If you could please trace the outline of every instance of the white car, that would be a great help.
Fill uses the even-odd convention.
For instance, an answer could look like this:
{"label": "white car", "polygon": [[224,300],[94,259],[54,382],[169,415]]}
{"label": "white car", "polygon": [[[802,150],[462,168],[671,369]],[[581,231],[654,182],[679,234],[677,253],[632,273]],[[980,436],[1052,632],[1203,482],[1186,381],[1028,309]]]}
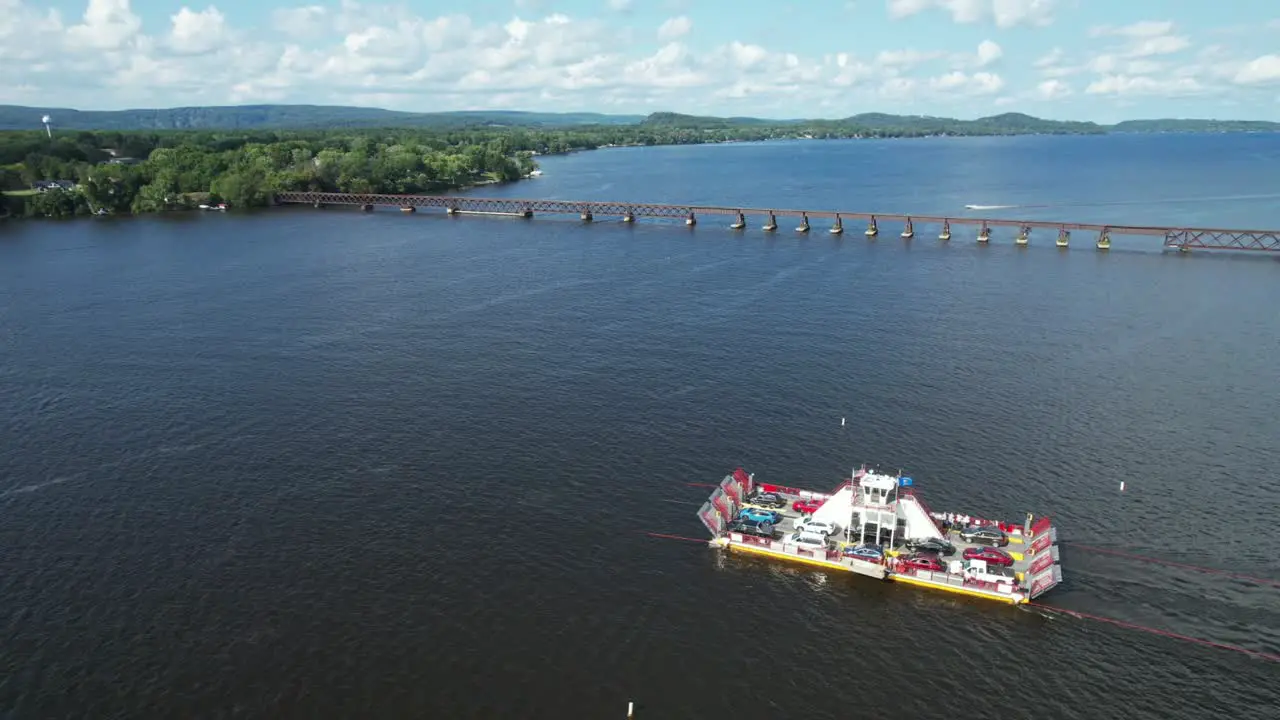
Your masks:
{"label": "white car", "polygon": [[800,521],[795,524],[796,532],[821,535],[827,537],[837,534],[839,529],[835,524],[823,521],[817,521],[810,519]]}
{"label": "white car", "polygon": [[817,535],[801,532],[796,532],[789,537],[789,542],[797,546],[812,549],[828,549],[828,543],[826,537],[821,535]]}

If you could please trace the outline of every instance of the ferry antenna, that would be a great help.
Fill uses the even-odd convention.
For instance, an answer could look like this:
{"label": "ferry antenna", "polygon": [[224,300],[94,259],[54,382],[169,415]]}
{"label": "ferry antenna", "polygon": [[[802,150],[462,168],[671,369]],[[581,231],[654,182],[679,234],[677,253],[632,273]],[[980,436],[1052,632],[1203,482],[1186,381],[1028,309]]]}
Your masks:
{"label": "ferry antenna", "polygon": [[1028,606],[1038,608],[1059,614],[1064,614],[1105,623],[1126,629],[1144,632],[1155,635],[1218,649],[1233,651],[1272,662],[1280,662],[1280,654],[1271,653],[1213,641],[1160,629],[1119,620],[1112,618],[1035,602],[1030,602]]}

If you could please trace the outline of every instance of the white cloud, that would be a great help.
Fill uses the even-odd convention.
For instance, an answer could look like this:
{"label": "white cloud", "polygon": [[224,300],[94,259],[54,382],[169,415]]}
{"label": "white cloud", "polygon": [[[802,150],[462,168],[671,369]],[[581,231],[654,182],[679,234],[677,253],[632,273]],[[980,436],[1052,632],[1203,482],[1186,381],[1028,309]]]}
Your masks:
{"label": "white cloud", "polygon": [[1259,84],[1280,82],[1280,55],[1271,54],[1259,57],[1245,64],[1235,75],[1234,82],[1241,84]]}
{"label": "white cloud", "polygon": [[[261,102],[374,105],[413,110],[504,108],[561,110],[590,109],[634,113],[668,110],[701,114],[787,116],[808,113],[841,116],[869,110],[960,116],[986,115],[993,105],[1028,103],[1087,92],[1095,98],[1081,113],[1101,112],[1137,96],[1177,98],[1188,95],[1235,92],[1243,104],[1271,100],[1242,86],[1279,82],[1277,55],[1244,56],[1241,42],[1197,48],[1191,53],[1172,21],[1153,21],[1091,31],[1096,47],[1054,48],[1042,57],[1002,41],[993,31],[977,46],[951,36],[920,50],[880,37],[862,50],[814,52],[808,37],[778,34],[767,40],[732,39],[716,45],[691,42],[692,23],[669,1],[652,5],[671,9],[662,26],[634,29],[613,13],[633,6],[595,1],[593,16],[514,10],[515,15],[419,14],[405,4],[367,5],[351,0],[303,0],[270,13],[271,26],[256,28],[228,2],[185,0],[143,23],[128,0],[83,0],[74,14],[49,10],[47,0],[0,0],[0,56],[11,68],[0,88],[0,103],[33,104],[47,102],[90,108],[146,107]],[[901,16],[936,10],[935,20],[1002,26],[1047,23],[1052,4],[1030,0],[893,0],[888,7]]]}
{"label": "white cloud", "polygon": [[1120,36],[1132,38],[1146,38],[1167,35],[1173,32],[1174,26],[1173,21],[1140,21],[1124,26],[1098,26],[1090,29],[1090,35],[1095,37],[1106,36]]}
{"label": "white cloud", "polygon": [[942,57],[944,53],[940,51],[920,51],[913,49],[901,49],[903,50],[882,51],[876,55],[875,63],[880,66],[904,70],[909,70],[928,62]]}
{"label": "white cloud", "polygon": [[608,0],[608,5],[610,9],[620,12],[628,11],[632,5],[632,0]]}
{"label": "white cloud", "polygon": [[272,24],[276,31],[293,38],[310,38],[322,34],[328,27],[329,15],[328,10],[322,6],[313,5],[294,8],[283,8],[274,10],[272,14]]}
{"label": "white cloud", "polygon": [[687,16],[677,16],[668,19],[662,23],[658,30],[658,36],[660,40],[674,40],[683,37],[689,33],[692,28],[692,22]]}
{"label": "white cloud", "polygon": [[929,86],[934,90],[972,95],[988,95],[998,93],[1004,86],[1004,80],[997,74],[986,72],[980,72],[969,74],[959,71],[954,71],[929,79]]}
{"label": "white cloud", "polygon": [[1049,79],[1041,82],[1036,86],[1036,93],[1041,99],[1050,100],[1061,98],[1072,94],[1071,87],[1059,79]]}
{"label": "white cloud", "polygon": [[949,12],[954,23],[967,24],[989,21],[1001,28],[1009,28],[1022,25],[1041,26],[1051,24],[1055,0],[887,0],[887,12],[892,19],[900,19],[935,9]]}
{"label": "white cloud", "polygon": [[141,28],[141,19],[131,11],[129,0],[89,0],[82,23],[68,28],[66,33],[69,49],[112,50],[120,49],[137,36]]}
{"label": "white cloud", "polygon": [[185,6],[176,14],[170,17],[172,26],[169,36],[168,43],[172,50],[179,53],[202,54],[210,51],[227,41],[227,29],[223,15],[215,7],[211,6],[199,12],[194,12]]}
{"label": "white cloud", "polygon": [[1088,94],[1125,96],[1146,95],[1175,96],[1199,93],[1205,88],[1195,79],[1190,77],[1177,77],[1162,79],[1143,76],[1132,76],[1113,74],[1104,77],[1089,84],[1084,91]]}
{"label": "white cloud", "polygon": [[977,59],[979,67],[985,67],[994,63],[1003,57],[1003,49],[993,41],[985,40],[979,44],[977,51]]}

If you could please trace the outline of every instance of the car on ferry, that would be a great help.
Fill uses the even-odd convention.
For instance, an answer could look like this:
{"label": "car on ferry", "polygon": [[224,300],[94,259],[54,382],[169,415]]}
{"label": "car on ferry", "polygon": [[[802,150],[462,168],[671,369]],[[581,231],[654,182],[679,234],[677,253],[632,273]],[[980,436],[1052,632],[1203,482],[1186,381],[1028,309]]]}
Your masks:
{"label": "car on ferry", "polygon": [[911,569],[934,571],[944,571],[944,566],[941,560],[936,554],[928,553],[915,553],[911,555],[900,559],[900,565],[906,568]]}
{"label": "car on ferry", "polygon": [[1009,567],[1014,564],[1014,558],[1008,553],[1000,549],[993,547],[972,547],[964,549],[963,556],[964,560],[981,560],[990,565]]}
{"label": "car on ferry", "polygon": [[761,523],[740,519],[729,524],[728,529],[731,532],[736,532],[757,537],[774,538],[774,525],[767,523]]}
{"label": "car on ferry", "polygon": [[792,505],[792,509],[797,512],[804,514],[812,514],[825,503],[825,499],[798,499]]}
{"label": "car on ferry", "polygon": [[836,535],[839,531],[839,527],[833,523],[822,521],[817,521],[810,519],[801,519],[796,521],[794,526],[797,531],[807,533],[827,536]]}
{"label": "car on ferry", "polygon": [[780,494],[769,492],[757,491],[746,498],[746,503],[767,508],[780,509],[786,506],[786,501]]}
{"label": "car on ferry", "polygon": [[960,537],[967,542],[977,544],[984,544],[994,546],[1005,546],[1009,544],[1008,536],[1000,529],[988,526],[978,526],[964,529],[960,533]]}
{"label": "car on ferry", "polygon": [[830,547],[828,539],[824,536],[800,531],[794,533],[788,538],[788,542],[801,548],[811,550],[826,550]]}
{"label": "car on ferry", "polygon": [[783,517],[781,514],[773,510],[747,507],[740,511],[738,518],[747,520],[758,523],[766,523],[772,525],[777,525],[782,521]]}
{"label": "car on ferry", "polygon": [[847,547],[842,551],[843,556],[856,559],[872,562],[882,562],[884,558],[884,553],[881,547],[870,545],[861,545],[854,547]]}
{"label": "car on ferry", "polygon": [[942,556],[949,556],[955,553],[955,547],[949,542],[943,539],[935,538],[925,538],[921,539],[908,539],[905,544],[908,550],[915,552],[924,552],[935,553]]}

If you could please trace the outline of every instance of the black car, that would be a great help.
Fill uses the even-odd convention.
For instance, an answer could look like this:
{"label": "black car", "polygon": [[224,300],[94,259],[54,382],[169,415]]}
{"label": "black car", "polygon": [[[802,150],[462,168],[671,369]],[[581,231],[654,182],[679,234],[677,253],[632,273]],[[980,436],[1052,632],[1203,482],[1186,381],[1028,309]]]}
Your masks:
{"label": "black car", "polygon": [[997,528],[986,526],[980,527],[970,527],[965,529],[960,532],[960,537],[967,542],[975,544],[982,544],[999,547],[1008,545],[1009,541],[1005,533]]}
{"label": "black car", "polygon": [[776,493],[762,492],[757,492],[747,497],[746,502],[750,504],[768,508],[779,509],[786,506],[786,500]]}
{"label": "black car", "polygon": [[760,537],[770,538],[774,538],[774,525],[767,523],[759,523],[747,520],[740,519],[730,523],[728,527],[729,531]]}
{"label": "black car", "polygon": [[917,552],[934,553],[943,556],[949,556],[955,553],[955,547],[950,543],[945,540],[934,538],[926,538],[922,539],[911,539],[906,542],[906,547],[913,552]]}

